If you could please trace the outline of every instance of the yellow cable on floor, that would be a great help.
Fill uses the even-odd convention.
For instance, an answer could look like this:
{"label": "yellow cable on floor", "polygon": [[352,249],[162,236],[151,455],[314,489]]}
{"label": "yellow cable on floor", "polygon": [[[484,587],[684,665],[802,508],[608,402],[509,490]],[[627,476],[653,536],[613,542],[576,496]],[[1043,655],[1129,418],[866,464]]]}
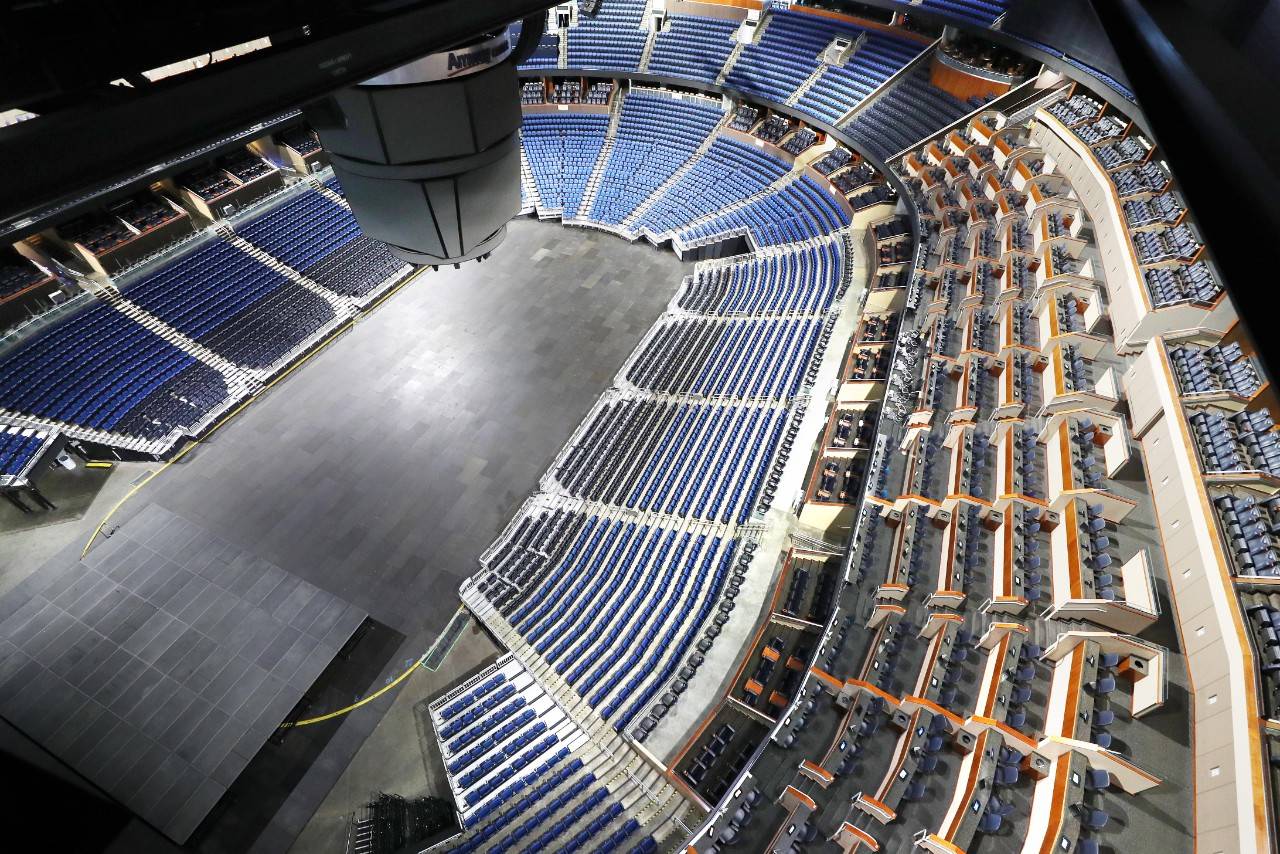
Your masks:
{"label": "yellow cable on floor", "polygon": [[[415,670],[422,665],[435,650],[435,643],[425,653],[406,670],[379,690],[347,706],[320,716],[293,722],[282,723],[278,729],[285,729],[311,725],[323,722],[346,714],[359,708],[376,699],[402,682]],[[465,606],[460,606],[447,624],[438,641],[444,637],[453,621],[459,614],[465,612]]]}
{"label": "yellow cable on floor", "polygon": [[217,422],[202,438],[192,441],[173,457],[132,487],[110,510],[92,533],[81,554],[83,559],[101,532],[120,507],[144,486],[174,463],[180,460],[195,447],[207,439],[251,403],[255,401],[264,393],[330,345],[362,318],[378,308],[388,299],[430,268],[422,267],[374,302],[362,313],[352,318],[343,326],[333,332],[323,343],[247,399]]}
{"label": "yellow cable on floor", "polygon": [[299,721],[282,723],[278,729],[285,729],[311,725],[323,722],[346,714],[376,699],[396,686],[405,679],[422,664],[426,655],[416,661],[413,665],[382,688],[350,705],[332,712],[316,717]]}

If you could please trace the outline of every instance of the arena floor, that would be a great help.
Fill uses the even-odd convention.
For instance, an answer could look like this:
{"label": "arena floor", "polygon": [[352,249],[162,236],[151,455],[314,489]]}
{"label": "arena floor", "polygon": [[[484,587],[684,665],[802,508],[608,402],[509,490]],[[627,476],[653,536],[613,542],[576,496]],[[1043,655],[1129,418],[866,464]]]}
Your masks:
{"label": "arena floor", "polygon": [[251,545],[262,557],[365,609],[371,616],[407,636],[440,629],[457,606],[457,586],[535,485],[564,442],[672,296],[684,271],[673,255],[607,235],[518,219],[499,251],[488,262],[424,274],[245,412],[230,426],[148,487],[147,498],[231,540]]}
{"label": "arena floor", "polygon": [[[111,523],[122,523],[153,502],[364,610],[404,640],[386,662],[388,673],[401,669],[399,659],[427,646],[458,607],[457,585],[528,495],[561,446],[672,296],[689,266],[646,244],[630,245],[608,234],[519,219],[492,260],[421,275],[125,503]],[[46,553],[82,536],[101,516],[104,500],[145,470],[134,463],[120,468],[106,485],[94,479],[68,478],[68,490],[99,489],[101,496],[53,492],[53,500],[85,507],[83,518],[0,535],[13,555]],[[350,731],[343,741],[343,760],[318,758],[261,831],[256,848],[268,851],[297,834],[363,739]],[[360,727],[367,736],[389,704],[365,715]],[[26,567],[0,567],[6,587],[18,581]],[[214,827],[200,848],[223,851]],[[10,518],[8,506],[0,509],[0,530],[9,531]]]}

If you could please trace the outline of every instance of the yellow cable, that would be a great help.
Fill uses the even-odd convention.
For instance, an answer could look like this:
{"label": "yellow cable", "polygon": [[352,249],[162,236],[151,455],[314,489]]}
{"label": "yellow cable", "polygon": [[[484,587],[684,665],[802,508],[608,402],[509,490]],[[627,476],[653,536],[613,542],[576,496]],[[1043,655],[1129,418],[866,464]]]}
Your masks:
{"label": "yellow cable", "polygon": [[317,717],[294,722],[286,722],[280,725],[279,729],[285,729],[311,725],[332,719],[346,714],[372,701],[396,686],[406,678],[423,663],[423,659],[421,658],[409,668],[381,689],[350,705],[332,712]]}
{"label": "yellow cable", "polygon": [[[435,649],[434,643],[413,665],[379,690],[343,708],[316,717],[293,722],[282,723],[278,729],[285,729],[317,724],[346,714],[369,703],[396,686],[410,675],[414,670],[423,665],[426,660]],[[465,610],[465,606],[459,606],[454,615],[446,625],[445,632],[457,615]]]}
{"label": "yellow cable", "polygon": [[202,438],[192,441],[173,457],[132,487],[111,509],[92,533],[81,554],[83,559],[102,530],[122,505],[144,486],[195,447],[205,441],[247,406],[331,344],[351,328],[357,321],[379,307],[388,299],[428,270],[428,267],[421,267],[373,303],[359,315],[350,319],[319,346],[247,399],[217,422]]}
{"label": "yellow cable", "polygon": [[[250,404],[343,335],[360,319],[378,308],[390,298],[429,269],[423,266],[378,299],[360,314],[350,319],[316,348],[220,419],[204,436],[189,443],[158,469],[151,472],[128,491],[108,512],[92,533],[81,554],[83,559],[105,526],[124,503],[157,476],[215,433]],[[429,650],[409,668],[378,691],[346,707],[315,718],[282,724],[281,729],[315,724],[344,715],[372,701],[398,685],[426,660],[433,650]],[[88,463],[95,467],[112,467],[110,463]]]}

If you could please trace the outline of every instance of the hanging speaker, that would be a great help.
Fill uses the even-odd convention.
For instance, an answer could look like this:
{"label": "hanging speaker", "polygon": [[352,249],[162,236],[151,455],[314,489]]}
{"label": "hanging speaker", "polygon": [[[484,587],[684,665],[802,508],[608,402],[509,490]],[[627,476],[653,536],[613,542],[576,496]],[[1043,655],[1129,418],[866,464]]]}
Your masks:
{"label": "hanging speaker", "polygon": [[304,109],[308,120],[318,132],[353,211],[366,235],[386,243],[397,256],[412,263],[431,265],[464,261],[486,256],[503,241],[507,222],[521,210],[519,132],[521,121],[517,62],[535,46],[542,32],[542,15],[525,20],[518,51],[507,33],[488,34],[450,50],[434,53],[353,86],[347,87]]}

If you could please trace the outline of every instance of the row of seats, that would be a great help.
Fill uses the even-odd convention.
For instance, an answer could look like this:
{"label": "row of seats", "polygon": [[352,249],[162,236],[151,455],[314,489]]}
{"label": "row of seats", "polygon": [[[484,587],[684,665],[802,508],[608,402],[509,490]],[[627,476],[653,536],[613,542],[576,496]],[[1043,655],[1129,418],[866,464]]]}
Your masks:
{"label": "row of seats", "polygon": [[801,175],[798,179],[775,191],[759,195],[747,203],[679,232],[679,238],[687,244],[713,240],[727,233],[749,231],[758,247],[795,243],[829,234],[851,222],[850,215],[819,184],[807,175]]}
{"label": "row of seats", "polygon": [[719,598],[736,542],[662,527],[591,516],[580,529],[571,547],[538,581],[522,591],[508,620],[575,690],[621,731],[672,677]]}
{"label": "row of seats", "polygon": [[568,30],[567,57],[570,68],[634,71],[639,65],[648,34],[640,27],[647,0],[604,0],[593,15],[579,14],[577,24]]}
{"label": "row of seats", "polygon": [[572,494],[633,509],[698,519],[743,522],[749,514],[759,485],[758,467],[771,456],[786,416],[786,410],[622,400],[602,408],[556,473],[559,480]]}
{"label": "row of seats", "polygon": [[1078,92],[1070,97],[1055,102],[1046,108],[1049,113],[1057,118],[1070,128],[1095,120],[1102,114],[1104,106],[1100,101],[1082,92]]}
{"label": "row of seats", "polygon": [[0,426],[0,476],[10,476],[17,475],[25,469],[44,445],[48,435],[36,431]]}
{"label": "row of seats", "polygon": [[247,183],[277,170],[274,166],[260,156],[252,154],[246,149],[242,149],[218,158],[217,165],[244,183]]}
{"label": "row of seats", "polygon": [[239,235],[289,266],[303,272],[360,235],[360,229],[350,210],[331,201],[318,191],[309,190],[235,227]]}
{"label": "row of seats", "polygon": [[482,578],[479,589],[504,616],[509,616],[524,589],[539,578],[554,558],[562,553],[574,539],[584,522],[583,517],[560,510],[522,516],[515,531],[509,536],[502,539],[497,550],[487,563],[491,571]]}
{"label": "row of seats", "polygon": [[1133,232],[1132,239],[1141,264],[1152,264],[1167,261],[1180,261],[1189,262],[1195,259],[1203,246],[1187,224],[1183,223],[1169,228],[1147,231]]}
{"label": "row of seats", "polygon": [[697,313],[730,315],[741,314],[753,315],[783,313],[820,313],[828,308],[843,278],[843,255],[839,242],[830,242],[819,247],[809,246],[779,254],[757,255],[730,265],[699,268],[679,296],[676,304],[683,310]]}
{"label": "row of seats", "polygon": [[737,106],[729,123],[728,127],[733,130],[746,133],[750,131],[757,121],[760,113],[760,109],[749,104],[744,103]]}
{"label": "row of seats", "polygon": [[1098,145],[1094,149],[1094,153],[1105,169],[1114,170],[1124,166],[1138,164],[1145,160],[1150,150],[1133,137],[1128,137],[1119,140]]}
{"label": "row of seats", "polygon": [[279,134],[278,138],[281,143],[291,148],[299,154],[305,156],[320,151],[321,145],[314,131],[308,127],[294,127]]}
{"label": "row of seats", "polygon": [[818,133],[811,128],[805,127],[800,129],[784,142],[781,147],[785,151],[793,155],[798,156],[813,146],[818,143]]}
{"label": "row of seats", "polygon": [[1264,711],[1268,717],[1274,717],[1280,704],[1280,596],[1260,591],[1241,594],[1241,602],[1249,619],[1258,660],[1257,664],[1264,690]]}
{"label": "row of seats", "polygon": [[834,124],[850,110],[911,62],[921,51],[923,45],[874,31],[867,31],[866,39],[844,66],[829,66],[797,102],[797,110]]}
{"label": "row of seats", "polygon": [[0,300],[38,284],[48,278],[44,271],[32,262],[5,246],[0,252]]}
{"label": "row of seats", "polygon": [[1123,209],[1127,224],[1131,229],[1160,224],[1173,225],[1180,221],[1186,211],[1182,203],[1174,193],[1166,193],[1145,199],[1130,200],[1123,203]]}
{"label": "row of seats", "polygon": [[1156,162],[1150,161],[1137,166],[1109,173],[1121,199],[1148,194],[1162,194],[1169,188],[1171,181],[1168,172]]}
{"label": "row of seats", "polygon": [[120,218],[141,232],[157,227],[178,218],[180,214],[170,203],[149,192],[144,192],[131,197],[121,202],[110,205],[108,209],[110,213]]}
{"label": "row of seats", "polygon": [[323,299],[220,238],[207,243],[151,275],[122,287],[123,296],[187,335],[234,362],[256,368],[268,368],[336,318],[330,305]]}
{"label": "row of seats", "polygon": [[393,255],[384,243],[361,234],[304,270],[307,277],[327,290],[343,296],[358,298],[366,297],[399,273],[407,269],[407,263]]}
{"label": "row of seats", "polygon": [[786,399],[798,394],[804,370],[814,352],[822,324],[815,320],[777,319],[752,320],[704,319],[684,319],[662,324],[627,372],[627,380],[642,388],[671,394]]}
{"label": "row of seats", "polygon": [[734,46],[733,36],[739,25],[731,20],[688,15],[668,16],[666,26],[656,36],[648,67],[648,72],[712,83],[716,81]]}
{"label": "row of seats", "polygon": [[1273,497],[1261,501],[1250,495],[1237,495],[1225,494],[1213,498],[1220,517],[1221,529],[1227,541],[1229,551],[1240,575],[1253,576],[1280,576],[1280,549],[1277,544],[1280,533],[1280,499]]}
{"label": "row of seats", "polygon": [[670,234],[685,228],[696,220],[723,210],[733,204],[755,196],[788,173],[791,166],[751,144],[726,137],[718,137],[702,156],[637,220],[636,226],[658,234]]}
{"label": "row of seats", "polygon": [[223,377],[110,306],[99,304],[83,310],[21,343],[0,357],[0,407],[22,414],[145,439],[161,439],[176,429],[195,425],[229,396]]}
{"label": "row of seats", "polygon": [[1005,12],[1011,4],[1009,0],[920,0],[919,6],[928,10],[973,21],[982,25],[990,25]]}
{"label": "row of seats", "polygon": [[58,226],[56,230],[60,237],[70,243],[79,244],[95,255],[102,255],[135,237],[118,217],[102,214],[90,214]]}
{"label": "row of seats", "polygon": [[1227,391],[1249,398],[1260,389],[1263,382],[1253,362],[1245,357],[1241,346],[1237,341],[1230,344],[1201,347],[1189,344],[1181,344],[1170,346],[1168,351],[1182,394],[1210,393]]}
{"label": "row of seats", "polygon": [[897,80],[895,84],[843,128],[852,138],[883,159],[926,137],[932,132],[949,124],[974,109],[976,105],[961,100],[933,86],[930,81],[930,69],[926,62]]}
{"label": "row of seats", "polygon": [[207,201],[211,201],[235,189],[237,185],[230,175],[222,170],[209,167],[204,167],[182,174],[178,179],[179,184]]}
{"label": "row of seats", "polygon": [[541,207],[549,211],[561,211],[567,219],[576,216],[590,176],[603,145],[608,119],[607,115],[567,112],[551,113],[526,113],[522,126],[522,137],[530,167],[541,202]]}
{"label": "row of seats", "polygon": [[632,90],[624,101],[611,153],[603,169],[600,186],[590,213],[590,220],[619,225],[680,168],[706,140],[723,116],[719,106],[703,98],[674,98],[669,95],[647,90]]}
{"label": "row of seats", "polygon": [[545,84],[540,80],[527,80],[522,83],[521,94],[521,101],[522,105],[539,105],[546,102]]}
{"label": "row of seats", "polygon": [[1158,308],[1185,301],[1212,303],[1223,293],[1223,287],[1205,261],[1201,260],[1187,265],[1150,268],[1142,271],[1151,299]]}
{"label": "row of seats", "polygon": [[1267,409],[1227,414],[1213,409],[1193,413],[1188,417],[1206,472],[1261,471],[1280,477],[1280,438],[1273,432],[1274,424]]}

